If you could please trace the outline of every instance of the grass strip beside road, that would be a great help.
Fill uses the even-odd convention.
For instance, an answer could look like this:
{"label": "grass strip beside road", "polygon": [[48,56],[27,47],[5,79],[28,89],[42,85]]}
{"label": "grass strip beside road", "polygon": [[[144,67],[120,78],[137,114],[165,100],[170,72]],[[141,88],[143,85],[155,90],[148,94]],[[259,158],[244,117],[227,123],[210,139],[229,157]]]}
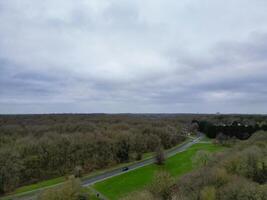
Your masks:
{"label": "grass strip beside road", "polygon": [[21,187],[17,189],[16,189],[14,193],[17,194],[23,193],[31,191],[40,189],[41,188],[45,188],[50,186],[57,185],[64,182],[65,181],[65,177],[58,177],[60,178],[56,178],[44,181],[34,184],[26,186]]}

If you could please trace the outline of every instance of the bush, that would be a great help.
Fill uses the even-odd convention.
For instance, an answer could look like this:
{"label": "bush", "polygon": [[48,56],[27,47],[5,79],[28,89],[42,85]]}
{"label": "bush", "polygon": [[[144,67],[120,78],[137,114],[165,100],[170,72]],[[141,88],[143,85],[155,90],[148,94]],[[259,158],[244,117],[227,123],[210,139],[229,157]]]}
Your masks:
{"label": "bush", "polygon": [[209,152],[201,150],[200,149],[192,159],[193,164],[197,166],[206,166],[209,162],[211,159],[211,154]]}
{"label": "bush", "polygon": [[210,184],[216,187],[217,188],[218,188],[226,184],[230,181],[231,177],[230,176],[226,171],[224,168],[212,168],[214,169],[210,170]]}
{"label": "bush", "polygon": [[201,200],[216,200],[216,191],[214,186],[209,186],[205,187],[201,190],[200,199]]}
{"label": "bush", "polygon": [[170,174],[168,172],[164,171],[159,171],[161,172],[157,172],[154,177],[151,184],[149,185],[148,190],[153,194],[155,198],[160,198],[166,200],[171,199],[172,190],[171,188],[174,184],[174,180]]}

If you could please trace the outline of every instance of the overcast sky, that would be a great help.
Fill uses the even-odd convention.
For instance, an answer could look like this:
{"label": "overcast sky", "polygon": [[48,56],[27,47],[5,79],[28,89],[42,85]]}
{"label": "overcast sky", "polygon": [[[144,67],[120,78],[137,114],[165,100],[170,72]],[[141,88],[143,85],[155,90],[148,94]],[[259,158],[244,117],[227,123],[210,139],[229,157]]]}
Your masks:
{"label": "overcast sky", "polygon": [[117,113],[129,112],[134,113],[216,113],[267,113],[267,0],[261,0],[124,0],[0,0],[0,113],[90,113],[94,112]]}

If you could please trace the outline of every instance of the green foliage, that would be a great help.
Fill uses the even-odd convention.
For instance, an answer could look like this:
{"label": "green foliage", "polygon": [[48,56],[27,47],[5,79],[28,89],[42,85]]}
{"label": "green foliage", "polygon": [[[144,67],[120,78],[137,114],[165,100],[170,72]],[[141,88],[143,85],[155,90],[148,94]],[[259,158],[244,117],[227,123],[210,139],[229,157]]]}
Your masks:
{"label": "green foliage", "polygon": [[219,142],[223,143],[227,138],[231,138],[234,137],[239,139],[244,140],[248,139],[251,135],[257,131],[262,130],[267,130],[267,121],[265,118],[265,123],[260,125],[258,121],[252,125],[247,121],[242,122],[240,121],[235,121],[235,120],[230,123],[225,123],[219,122],[219,124],[216,124],[209,121],[201,121],[199,122],[195,120],[193,120],[194,123],[197,122],[199,126],[199,131],[203,132],[204,133],[210,138],[217,138]]}

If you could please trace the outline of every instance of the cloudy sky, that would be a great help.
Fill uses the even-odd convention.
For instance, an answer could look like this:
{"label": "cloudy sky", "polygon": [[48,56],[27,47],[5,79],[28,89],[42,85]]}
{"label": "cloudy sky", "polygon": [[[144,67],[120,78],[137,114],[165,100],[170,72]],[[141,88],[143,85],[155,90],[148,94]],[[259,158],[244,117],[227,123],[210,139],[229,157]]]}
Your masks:
{"label": "cloudy sky", "polygon": [[204,113],[267,113],[267,0],[130,0],[0,0],[0,113],[89,113],[93,112],[118,113],[130,112],[135,113],[179,113],[183,112]]}

